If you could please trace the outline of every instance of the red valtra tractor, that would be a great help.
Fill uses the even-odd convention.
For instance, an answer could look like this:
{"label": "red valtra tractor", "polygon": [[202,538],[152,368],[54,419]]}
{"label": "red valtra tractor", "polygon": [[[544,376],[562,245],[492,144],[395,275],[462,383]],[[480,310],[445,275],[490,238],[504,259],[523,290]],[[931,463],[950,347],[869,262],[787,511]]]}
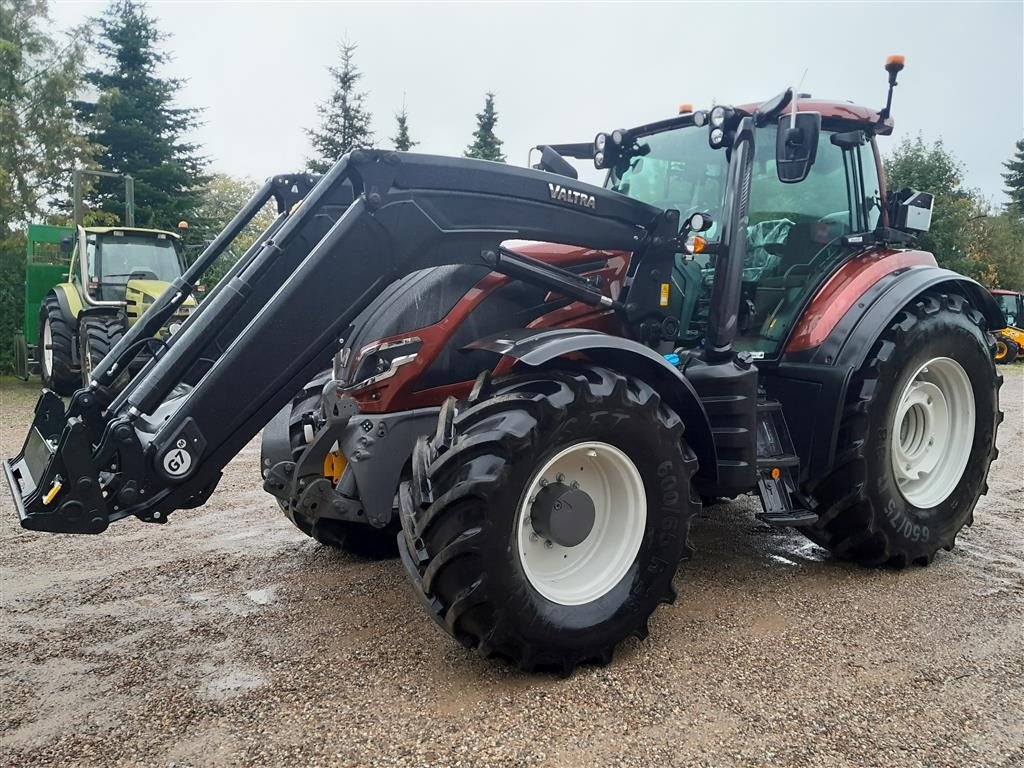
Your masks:
{"label": "red valtra tractor", "polygon": [[[675,599],[673,576],[689,549],[688,528],[703,499],[758,494],[767,524],[794,527],[838,557],[869,565],[927,564],[969,524],[985,483],[1000,416],[991,330],[1002,326],[1000,311],[987,291],[912,246],[931,219],[930,194],[885,188],[875,137],[892,133],[891,93],[904,61],[890,58],[888,103],[881,111],[786,92],[761,104],[692,111],[578,144],[542,145],[539,164],[528,170],[482,161],[372,150],[350,152],[321,178],[293,174],[273,178],[93,370],[93,380],[66,403],[44,389],[22,453],[4,463],[23,527],[46,532],[98,533],[125,516],[162,524],[173,510],[203,505],[230,459],[263,427],[263,483],[295,525],[321,541],[370,555],[397,548],[417,595],[443,629],[459,641],[527,669],[569,671],[582,662],[607,662],[623,638],[644,635],[656,605]],[[213,261],[270,198],[277,200],[279,217],[175,333],[116,394],[109,387],[139,347],[185,301]],[[608,174],[603,188],[580,182],[566,158],[588,159]]]}

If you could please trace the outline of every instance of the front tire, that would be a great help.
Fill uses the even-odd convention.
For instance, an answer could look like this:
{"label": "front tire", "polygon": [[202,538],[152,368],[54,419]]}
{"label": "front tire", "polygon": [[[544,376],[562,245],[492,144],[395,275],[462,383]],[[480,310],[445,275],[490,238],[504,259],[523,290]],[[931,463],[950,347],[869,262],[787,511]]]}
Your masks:
{"label": "front tire", "polygon": [[[396,540],[400,527],[397,514],[393,515],[391,522],[380,529],[366,523],[324,518],[311,519],[300,512],[290,512],[287,503],[280,499],[276,499],[279,507],[288,519],[301,531],[323,545],[338,549],[365,559],[379,559],[394,558],[397,554]],[[297,458],[313,435],[310,416],[320,413],[324,385],[332,378],[332,371],[323,372],[303,387],[302,391],[293,398],[290,414],[287,424],[289,443],[292,449],[292,459]]]}
{"label": "front tire", "polygon": [[903,309],[875,344],[853,380],[840,429],[836,467],[812,492],[820,504],[818,522],[802,530],[808,537],[841,558],[864,564],[902,568],[910,564],[928,565],[940,548],[951,549],[960,530],[973,522],[973,510],[980,496],[987,492],[986,479],[990,463],[998,456],[994,438],[1002,416],[998,408],[998,389],[1002,381],[995,371],[982,315],[958,294],[925,294]]}
{"label": "front tire", "polygon": [[[81,376],[82,386],[89,387],[93,371],[125,333],[125,324],[116,317],[95,316],[97,317],[82,316],[79,326],[79,357],[81,365]],[[103,394],[109,403],[130,381],[130,373],[126,370],[117,377],[112,384],[104,388]]]}
{"label": "front tire", "polygon": [[79,388],[80,378],[74,364],[73,351],[75,344],[74,319],[66,316],[55,294],[51,292],[43,300],[40,310],[37,352],[43,384],[61,396],[70,396]]}
{"label": "front tire", "polygon": [[996,349],[994,357],[995,362],[999,364],[1011,364],[1017,361],[1020,354],[1020,346],[1013,340],[998,334],[996,336]]}
{"label": "front tire", "polygon": [[[615,647],[629,636],[646,637],[648,619],[658,605],[675,599],[672,581],[680,559],[689,552],[688,527],[701,502],[689,483],[698,463],[683,437],[683,423],[646,383],[604,368],[584,366],[571,371],[536,371],[498,381],[488,397],[479,394],[456,407],[452,400],[441,411],[438,438],[421,438],[413,457],[413,479],[400,489],[403,534],[399,540],[401,555],[418,594],[447,633],[465,645],[504,658],[524,670],[544,668],[567,674],[583,662],[609,663]],[[554,510],[581,510],[593,506],[582,518],[554,517]]]}

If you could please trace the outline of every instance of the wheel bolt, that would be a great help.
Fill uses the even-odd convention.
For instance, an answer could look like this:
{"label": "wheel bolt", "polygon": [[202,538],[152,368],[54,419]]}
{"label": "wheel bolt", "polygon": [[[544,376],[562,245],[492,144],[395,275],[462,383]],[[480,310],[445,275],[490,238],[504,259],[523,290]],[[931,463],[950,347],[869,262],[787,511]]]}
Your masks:
{"label": "wheel bolt", "polygon": [[540,483],[541,487],[546,487],[549,483],[549,481],[545,478],[541,478]]}
{"label": "wheel bolt", "polygon": [[563,483],[565,479],[565,475],[562,473],[558,473],[556,477],[556,481],[560,483]]}
{"label": "wheel bolt", "polygon": [[549,549],[553,548],[553,542],[549,540],[545,540],[545,547]]}
{"label": "wheel bolt", "polygon": [[579,489],[580,485],[579,482],[574,480],[570,483],[570,487],[574,489]]}
{"label": "wheel bolt", "polygon": [[539,537],[535,532],[531,532],[529,535],[529,540],[532,542],[536,542],[539,538]]}

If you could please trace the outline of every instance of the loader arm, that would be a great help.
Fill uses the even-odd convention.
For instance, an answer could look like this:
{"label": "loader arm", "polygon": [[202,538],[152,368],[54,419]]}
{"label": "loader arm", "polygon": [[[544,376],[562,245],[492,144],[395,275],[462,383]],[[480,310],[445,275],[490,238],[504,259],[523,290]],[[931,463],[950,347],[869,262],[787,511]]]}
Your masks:
{"label": "loader arm", "polygon": [[[390,283],[415,270],[449,264],[495,264],[502,242],[518,238],[634,252],[626,287],[617,305],[639,337],[650,332],[666,314],[656,298],[678,248],[678,215],[607,190],[542,172],[483,161],[380,151],[357,151],[342,158],[239,264],[173,337],[171,342],[105,411],[82,389],[67,412],[55,395],[44,391],[22,453],[4,463],[23,527],[56,532],[101,532],[114,520],[133,515],[145,521],[164,522],[173,510],[201,505],[213,490],[224,467],[305,382],[327,366],[357,314]],[[356,197],[350,206],[339,202],[347,184]],[[554,291],[567,277],[552,272]],[[535,279],[543,279],[544,265],[537,261]]]}

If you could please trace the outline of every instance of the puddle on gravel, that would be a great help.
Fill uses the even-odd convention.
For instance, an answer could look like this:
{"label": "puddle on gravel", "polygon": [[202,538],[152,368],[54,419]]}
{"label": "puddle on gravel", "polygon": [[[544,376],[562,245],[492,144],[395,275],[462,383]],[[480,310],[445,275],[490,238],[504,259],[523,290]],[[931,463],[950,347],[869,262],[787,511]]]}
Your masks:
{"label": "puddle on gravel", "polygon": [[245,594],[252,602],[258,605],[268,605],[275,601],[277,590],[277,585],[272,585],[265,588],[248,591]]}
{"label": "puddle on gravel", "polygon": [[224,701],[244,694],[267,685],[269,680],[256,672],[240,669],[232,669],[206,682],[202,692],[205,697],[214,701]]}

